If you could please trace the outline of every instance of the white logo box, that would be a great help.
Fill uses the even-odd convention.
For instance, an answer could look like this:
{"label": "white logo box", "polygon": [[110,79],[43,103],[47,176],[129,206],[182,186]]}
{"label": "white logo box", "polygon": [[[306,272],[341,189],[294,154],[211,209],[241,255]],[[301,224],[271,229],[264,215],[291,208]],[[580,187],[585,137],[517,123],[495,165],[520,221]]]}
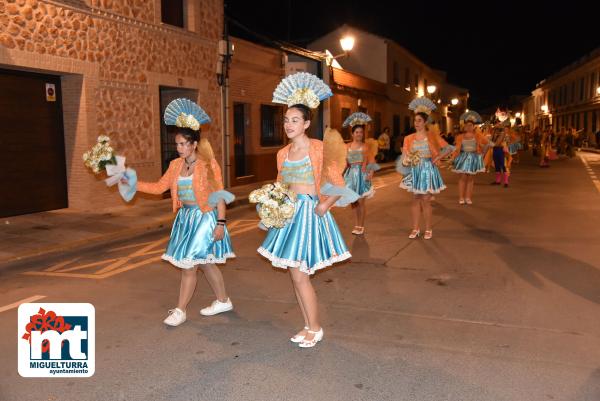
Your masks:
{"label": "white logo box", "polygon": [[[18,329],[17,333],[18,351],[18,372],[23,377],[91,377],[95,371],[95,309],[93,305],[88,303],[24,303],[18,307]],[[31,345],[29,340],[23,338],[27,333],[27,325],[31,322],[31,317],[39,313],[42,308],[46,314],[53,312],[59,317],[64,317],[66,322],[71,324],[70,329],[62,332],[55,330],[50,330],[43,332],[32,330],[30,335]],[[41,345],[44,340],[48,340],[50,344],[48,352],[50,358],[42,359]],[[64,341],[68,342],[68,349],[63,350],[61,344]],[[87,339],[87,352],[84,352],[83,346]],[[67,354],[66,359],[62,359],[62,353]],[[82,327],[87,320],[87,329]],[[43,319],[52,324],[47,318]]]}

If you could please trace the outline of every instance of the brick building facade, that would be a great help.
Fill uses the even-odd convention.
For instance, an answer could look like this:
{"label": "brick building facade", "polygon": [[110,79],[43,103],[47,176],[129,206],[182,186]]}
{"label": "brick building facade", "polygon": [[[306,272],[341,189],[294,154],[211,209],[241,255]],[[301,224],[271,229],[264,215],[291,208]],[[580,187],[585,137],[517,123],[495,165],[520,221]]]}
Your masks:
{"label": "brick building facade", "polygon": [[[0,75],[16,70],[59,77],[61,90],[58,94],[61,112],[68,193],[68,208],[86,209],[117,205],[122,203],[117,193],[110,193],[102,182],[84,167],[80,156],[94,144],[98,135],[105,134],[110,136],[118,150],[144,179],[157,179],[162,172],[166,146],[161,111],[168,99],[183,93],[194,97],[213,119],[202,135],[208,135],[219,161],[222,154],[222,127],[221,93],[215,75],[218,58],[218,44],[223,29],[223,0],[195,0],[181,1],[181,26],[173,26],[161,13],[162,0],[2,0],[0,4]],[[5,81],[15,83],[18,77]],[[35,117],[28,124],[36,124]]]}

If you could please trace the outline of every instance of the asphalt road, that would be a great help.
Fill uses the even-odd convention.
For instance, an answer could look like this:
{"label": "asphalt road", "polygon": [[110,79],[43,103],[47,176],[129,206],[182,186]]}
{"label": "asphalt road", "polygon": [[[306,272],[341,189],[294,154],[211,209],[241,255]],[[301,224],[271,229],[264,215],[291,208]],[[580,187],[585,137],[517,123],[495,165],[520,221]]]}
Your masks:
{"label": "asphalt road", "polygon": [[[287,340],[303,325],[287,273],[272,267],[255,252],[265,234],[256,229],[257,216],[251,207],[238,207],[228,214],[237,258],[222,268],[235,311],[209,318],[200,316],[197,311],[212,301],[210,290],[202,277],[188,311],[188,322],[176,328],[168,328],[161,322],[177,300],[180,276],[177,269],[159,260],[169,232],[160,232],[99,248],[40,260],[0,273],[0,400],[346,400],[452,400],[495,401],[600,400],[600,182],[600,155],[582,153],[577,159],[556,161],[549,169],[540,169],[527,156],[514,170],[510,189],[489,186],[492,175],[477,176],[473,207],[457,204],[457,176],[447,171],[443,172],[449,188],[434,201],[434,240],[408,240],[410,195],[398,187],[400,177],[391,171],[376,178],[377,194],[369,203],[365,237],[352,237],[352,212],[349,208],[333,210],[353,255],[352,260],[321,272],[312,279],[319,295],[325,338],[315,349],[298,349]],[[96,373],[92,378],[54,379],[21,378],[17,371],[17,310],[10,305],[25,299],[37,299],[41,302],[91,302],[96,308]]]}

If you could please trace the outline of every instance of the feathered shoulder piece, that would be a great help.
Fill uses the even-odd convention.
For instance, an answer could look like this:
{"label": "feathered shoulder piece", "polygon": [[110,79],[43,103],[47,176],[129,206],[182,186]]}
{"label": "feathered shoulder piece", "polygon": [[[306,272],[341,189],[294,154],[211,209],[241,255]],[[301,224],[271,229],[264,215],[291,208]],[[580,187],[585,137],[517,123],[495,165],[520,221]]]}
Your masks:
{"label": "feathered shoulder piece", "polygon": [[201,138],[197,148],[197,152],[198,156],[205,166],[207,170],[207,176],[209,183],[212,188],[218,188],[219,186],[220,175],[215,172],[213,168],[213,160],[215,160],[214,153],[211,145],[209,141],[205,138]]}
{"label": "feathered shoulder piece", "polygon": [[175,126],[182,128],[189,128],[195,131],[199,130],[201,125],[210,122],[210,118],[204,110],[194,102],[186,98],[179,98],[170,102],[168,106],[166,107],[164,115],[164,121],[166,125]]}
{"label": "feathered shoulder piece", "polygon": [[327,179],[330,167],[333,167],[341,171],[346,164],[347,148],[341,135],[336,129],[327,128],[323,137],[323,157],[322,178],[322,182],[327,182]]}
{"label": "feathered shoulder piece", "polygon": [[343,123],[343,127],[349,127],[347,126],[353,127],[356,125],[365,125],[370,122],[372,121],[371,117],[365,113],[361,112],[355,112],[346,118],[346,119]]}
{"label": "feathered shoulder piece", "polygon": [[297,104],[302,104],[312,109],[317,108],[321,101],[325,100],[333,95],[331,89],[320,79],[316,76],[312,74],[304,72],[300,72],[295,74],[288,76],[281,81],[274,92],[272,102],[283,104],[290,106]]}
{"label": "feathered shoulder piece", "polygon": [[426,97],[420,97],[412,100],[409,104],[408,108],[416,113],[423,112],[428,115],[437,108],[433,101]]}
{"label": "feathered shoulder piece", "polygon": [[368,155],[369,159],[370,160],[374,159],[378,152],[378,142],[376,139],[372,138],[367,138],[365,142],[367,155]]}
{"label": "feathered shoulder piece", "polygon": [[460,121],[465,122],[471,122],[475,124],[481,124],[482,122],[482,118],[477,112],[470,110],[461,115],[460,117]]}

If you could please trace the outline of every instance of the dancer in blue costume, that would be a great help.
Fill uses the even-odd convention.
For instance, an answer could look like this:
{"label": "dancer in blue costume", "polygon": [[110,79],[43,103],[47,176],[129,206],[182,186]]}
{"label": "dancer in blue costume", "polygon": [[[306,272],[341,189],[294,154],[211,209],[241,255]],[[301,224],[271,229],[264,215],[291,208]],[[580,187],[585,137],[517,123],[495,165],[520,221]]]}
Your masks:
{"label": "dancer in blue costume", "polygon": [[[349,116],[343,123],[344,127],[351,127],[353,141],[348,144],[347,167],[344,173],[344,179],[347,187],[359,195],[360,197],[356,202],[352,203],[352,207],[355,212],[356,220],[356,224],[351,234],[360,235],[364,235],[364,224],[366,213],[366,199],[372,197],[375,192],[372,183],[373,173],[381,168],[375,162],[374,154],[373,153],[373,145],[378,146],[376,141],[372,140],[373,144],[370,146],[365,140],[366,131],[365,133],[366,126],[371,120],[370,116],[360,111]],[[377,153],[377,146],[374,150]]]}

